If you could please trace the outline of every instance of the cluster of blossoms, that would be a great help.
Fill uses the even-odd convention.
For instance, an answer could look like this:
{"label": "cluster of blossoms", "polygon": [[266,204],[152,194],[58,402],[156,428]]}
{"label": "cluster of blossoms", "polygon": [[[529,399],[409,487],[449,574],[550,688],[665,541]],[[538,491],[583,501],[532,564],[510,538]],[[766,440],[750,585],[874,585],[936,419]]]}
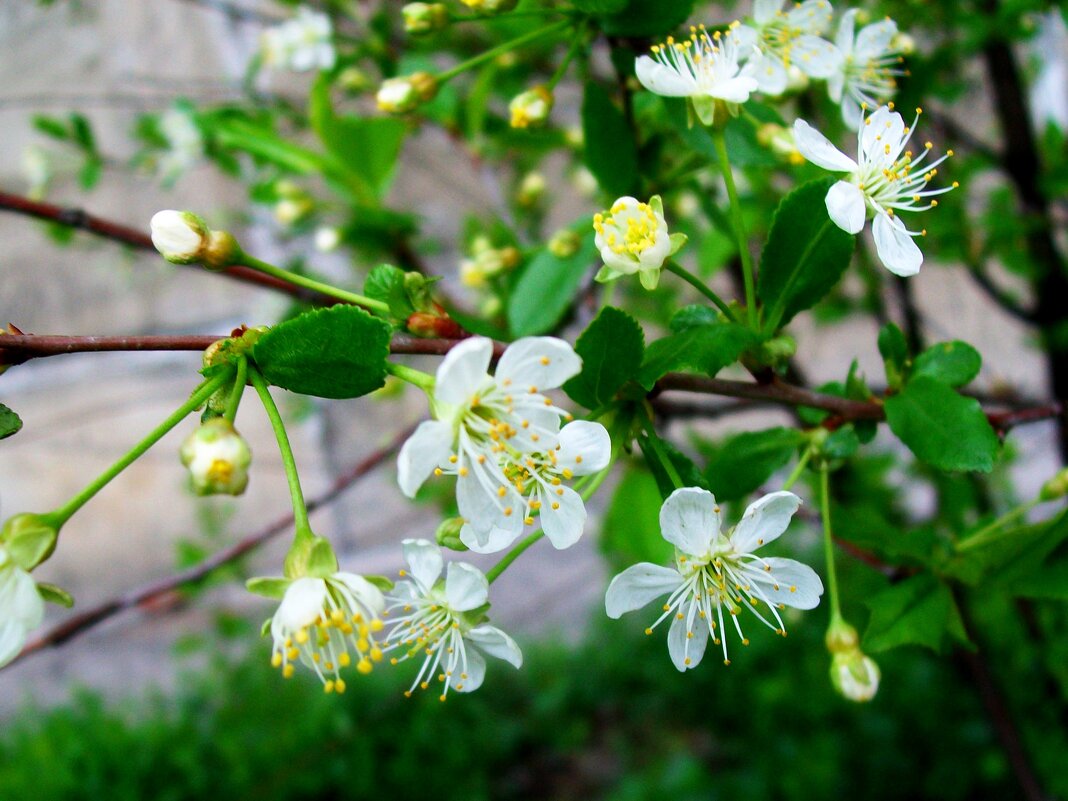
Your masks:
{"label": "cluster of blossoms", "polygon": [[332,25],[329,16],[300,6],[294,18],[268,29],[263,33],[261,51],[264,63],[270,67],[278,67],[300,72],[314,69],[323,70],[331,69],[337,60],[332,38]]}
{"label": "cluster of blossoms", "polygon": [[860,108],[889,100],[896,90],[896,78],[904,74],[901,62],[903,48],[894,21],[886,19],[856,30],[857,11],[852,10],[842,15],[834,42],[823,37],[833,23],[833,7],[825,0],[808,0],[784,11],[783,0],[756,0],[752,18],[729,25],[725,31],[709,31],[703,26],[692,28],[690,38],[678,42],[673,38],[652,47],[652,56],[641,56],[636,63],[636,76],[648,90],[664,96],[689,98],[700,121],[713,125],[719,104],[732,112],[754,92],[776,97],[812,78],[825,80],[832,100],[841,104],[843,118],[855,131],[860,125]]}

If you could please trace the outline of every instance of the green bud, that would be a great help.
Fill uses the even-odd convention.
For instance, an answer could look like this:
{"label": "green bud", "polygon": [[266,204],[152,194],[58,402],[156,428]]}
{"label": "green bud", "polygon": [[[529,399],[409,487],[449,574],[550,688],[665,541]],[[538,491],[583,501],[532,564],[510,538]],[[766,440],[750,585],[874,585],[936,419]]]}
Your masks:
{"label": "green bud", "polygon": [[46,514],[23,513],[12,517],[7,520],[0,531],[0,542],[13,562],[26,571],[30,571],[50,557],[54,551],[58,537],[58,528]]}
{"label": "green bud", "polygon": [[187,437],[180,449],[181,462],[188,470],[193,490],[199,495],[213,495],[218,494],[241,495],[248,485],[248,468],[251,462],[251,452],[247,444],[230,422],[223,417],[215,417],[203,423]]}
{"label": "green bud", "polygon": [[457,551],[468,551],[467,547],[460,539],[460,532],[464,524],[463,518],[459,517],[444,520],[438,527],[435,536],[437,544],[442,547]]}
{"label": "green bud", "polygon": [[854,627],[837,615],[832,621],[825,635],[826,646],[832,654],[848,653],[858,649],[859,641],[858,633]]}
{"label": "green bud", "polygon": [[546,123],[551,113],[554,102],[554,95],[547,87],[538,85],[517,95],[509,103],[510,119],[511,128],[541,127]]}
{"label": "green bud", "polygon": [[848,651],[834,654],[830,671],[831,682],[837,692],[847,699],[856,702],[866,702],[872,700],[878,691],[881,675],[878,664],[857,648]]}
{"label": "green bud", "polygon": [[406,4],[401,11],[403,17],[406,32],[412,35],[425,35],[442,29],[449,23],[449,13],[446,5],[442,3],[432,3],[416,2]]}
{"label": "green bud", "polygon": [[393,114],[401,114],[413,111],[421,104],[430,101],[436,96],[438,88],[437,78],[426,72],[417,72],[409,75],[386,79],[381,85],[376,95],[376,101],[380,110]]}
{"label": "green bud", "polygon": [[1068,494],[1068,467],[1060,471],[1053,477],[1043,484],[1039,494],[1039,500],[1043,502],[1051,501],[1064,497]]}
{"label": "green bud", "polygon": [[582,242],[581,236],[575,231],[568,229],[563,229],[556,232],[549,241],[548,246],[549,251],[555,256],[562,259],[568,258],[578,252]]}

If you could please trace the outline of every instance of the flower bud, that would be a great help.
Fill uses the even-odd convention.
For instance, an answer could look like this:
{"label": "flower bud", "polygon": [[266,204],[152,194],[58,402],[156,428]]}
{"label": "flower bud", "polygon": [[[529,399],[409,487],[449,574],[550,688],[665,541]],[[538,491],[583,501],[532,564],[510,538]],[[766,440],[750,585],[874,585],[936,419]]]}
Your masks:
{"label": "flower bud", "polygon": [[364,70],[354,66],[349,66],[340,71],[336,79],[336,85],[346,92],[351,93],[358,93],[369,89],[372,85],[371,79]]}
{"label": "flower bud", "polygon": [[896,51],[903,55],[910,55],[914,53],[916,48],[914,38],[906,32],[898,32],[893,38],[891,44],[892,50]]}
{"label": "flower bud", "polygon": [[444,521],[438,526],[435,536],[437,544],[442,547],[457,551],[467,551],[468,547],[460,540],[460,532],[464,525],[464,521],[462,517],[454,517]]}
{"label": "flower bud", "polygon": [[797,148],[792,129],[773,123],[768,123],[758,127],[757,136],[758,143],[767,148],[776,156],[786,162],[796,165],[804,164],[805,159]]}
{"label": "flower bud", "polygon": [[504,13],[512,10],[518,5],[518,0],[461,0],[462,3],[475,11],[492,14]]}
{"label": "flower bud", "polygon": [[849,651],[834,654],[830,671],[831,682],[837,692],[847,699],[856,702],[868,702],[877,694],[881,675],[877,663],[857,648]]}
{"label": "flower bud", "polygon": [[1039,494],[1040,501],[1045,502],[1055,500],[1068,495],[1068,467],[1060,471],[1053,477],[1043,484]]}
{"label": "flower bud", "polygon": [[432,338],[441,338],[454,339],[463,337],[466,332],[439,307],[436,312],[416,312],[408,317],[405,324],[408,332],[416,336]]}
{"label": "flower bud", "polygon": [[568,229],[561,229],[555,233],[549,241],[548,245],[548,249],[555,257],[563,259],[568,258],[578,252],[582,242],[581,236],[575,231]]}
{"label": "flower bud", "polygon": [[533,171],[526,174],[520,183],[516,193],[516,203],[525,208],[533,208],[543,199],[547,186],[545,178],[540,172]]}
{"label": "flower bud", "polygon": [[248,468],[251,462],[251,453],[247,444],[227,419],[219,417],[207,421],[190,434],[181,447],[180,454],[182,463],[188,469],[193,489],[198,495],[209,495],[218,494],[241,495],[248,485]]}
{"label": "flower bud", "polygon": [[402,8],[402,12],[406,32],[412,35],[423,35],[440,30],[448,24],[449,18],[447,6],[442,3],[432,3],[416,2],[407,4]]}
{"label": "flower bud", "polygon": [[58,537],[58,529],[48,516],[34,513],[22,513],[9,518],[0,530],[0,542],[11,561],[24,570],[29,571],[47,559],[54,551]]}
{"label": "flower bud", "polygon": [[151,237],[154,246],[167,261],[179,264],[191,264],[199,262],[209,242],[211,231],[200,217],[190,212],[171,210],[164,210],[156,213],[150,221]]}
{"label": "flower bud", "polygon": [[426,72],[417,72],[410,75],[386,79],[382,84],[376,96],[377,105],[384,113],[401,114],[413,111],[422,103],[432,100],[437,93],[438,87],[436,77]]}
{"label": "flower bud", "polygon": [[317,250],[321,252],[330,252],[336,249],[341,241],[341,233],[336,227],[328,226],[322,226],[316,230],[314,238],[314,244]]}
{"label": "flower bud", "polygon": [[516,96],[509,103],[510,117],[510,125],[514,128],[540,127],[547,121],[553,107],[554,99],[552,92],[544,86],[537,86]]}
{"label": "flower bud", "polygon": [[828,649],[834,655],[851,652],[858,649],[859,637],[855,628],[839,616],[835,616],[827,630],[825,637],[825,642]]}

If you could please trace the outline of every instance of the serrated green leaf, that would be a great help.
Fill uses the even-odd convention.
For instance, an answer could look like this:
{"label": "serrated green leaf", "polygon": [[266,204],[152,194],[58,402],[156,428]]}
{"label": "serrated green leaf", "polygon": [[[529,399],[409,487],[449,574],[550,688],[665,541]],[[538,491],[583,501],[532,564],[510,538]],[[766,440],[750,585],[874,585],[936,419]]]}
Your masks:
{"label": "serrated green leaf", "polygon": [[982,359],[977,350],[967,343],[959,340],[936,344],[924,351],[915,358],[911,374],[912,379],[922,376],[928,376],[953,387],[965,386],[976,377],[981,369]]}
{"label": "serrated green leaf", "polygon": [[379,388],[384,384],[391,331],[389,324],[354,306],[339,306],[311,311],[273,327],[258,340],[252,351],[253,358],[265,378],[272,384],[297,393],[327,398],[350,398],[362,396]]}
{"label": "serrated green leaf", "polygon": [[626,313],[613,307],[604,307],[579,338],[574,348],[583,360],[582,371],[563,385],[570,398],[589,409],[595,409],[612,401],[616,393],[627,381],[637,378],[644,352],[644,335],[640,325]]}
{"label": "serrated green leaf", "polygon": [[572,303],[584,276],[597,255],[593,234],[587,217],[571,228],[582,236],[582,244],[574,254],[565,258],[558,257],[546,248],[533,257],[523,270],[508,300],[507,315],[510,330],[514,338],[545,333],[556,327]]}
{"label": "serrated green leaf", "polygon": [[887,420],[892,431],[922,461],[941,470],[990,472],[998,451],[998,439],[977,401],[960,395],[947,385],[928,376],[921,376],[910,381],[901,392],[886,399],[885,404]]}
{"label": "serrated green leaf", "polygon": [[22,429],[23,423],[19,415],[4,404],[0,404],[0,439],[4,439],[8,437],[12,436]]}
{"label": "serrated green leaf", "polygon": [[771,333],[799,312],[812,307],[832,289],[848,266],[853,253],[854,237],[838,228],[827,214],[824,199],[832,180],[826,179],[807,183],[792,192],[783,199],[775,213],[768,239],[761,256],[757,293],[768,311],[765,329]]}
{"label": "serrated green leaf", "polygon": [[611,36],[638,37],[655,36],[668,33],[684,23],[692,13],[696,0],[629,0],[624,9],[602,19],[601,24],[605,33]]}
{"label": "serrated green leaf", "polygon": [[606,90],[599,84],[591,81],[586,83],[582,108],[585,163],[602,188],[611,195],[620,196],[633,194],[638,183],[638,153],[634,135],[627,123],[621,110],[614,104]]}
{"label": "serrated green leaf", "polygon": [[904,645],[920,645],[940,653],[951,639],[968,645],[968,639],[957,607],[949,588],[931,574],[920,574],[894,585],[865,601],[872,613],[863,641],[864,649],[873,653]]}
{"label": "serrated green leaf", "polygon": [[390,315],[397,320],[406,320],[415,310],[405,286],[405,275],[404,271],[392,265],[386,264],[381,264],[373,268],[366,278],[364,286],[364,295],[370,298],[384,302],[389,306]]}
{"label": "serrated green leaf", "polygon": [[786,465],[799,446],[805,441],[805,436],[795,429],[779,427],[761,431],[740,433],[726,439],[717,447],[708,461],[704,474],[711,490],[719,501],[737,500],[758,489],[777,470]]}
{"label": "serrated green leaf", "polygon": [[663,499],[655,478],[646,470],[632,466],[627,469],[615,491],[605,516],[599,542],[601,549],[613,565],[621,569],[637,562],[647,561],[656,564],[667,564],[673,556],[673,548],[661,535],[659,524],[659,512]]}
{"label": "serrated green leaf", "polygon": [[748,329],[735,323],[719,323],[714,325],[691,327],[679,333],[654,341],[647,347],[638,380],[646,390],[651,389],[657,380],[668,372],[687,369],[712,377],[725,367],[733,363],[749,348],[756,343],[756,336]]}

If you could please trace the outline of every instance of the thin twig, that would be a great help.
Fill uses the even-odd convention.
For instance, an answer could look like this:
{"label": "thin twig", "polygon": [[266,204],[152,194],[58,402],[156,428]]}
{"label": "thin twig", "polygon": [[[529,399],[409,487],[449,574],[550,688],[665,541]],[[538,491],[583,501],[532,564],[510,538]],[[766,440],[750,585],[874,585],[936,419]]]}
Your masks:
{"label": "thin twig", "polygon": [[[12,664],[46,648],[59,646],[121,612],[129,609],[146,606],[184,586],[200,581],[221,567],[242,557],[292,526],[294,519],[292,513],[288,513],[261,529],[189,568],[171,576],[149,583],[90,608],[58,624],[26,644],[19,656]],[[389,458],[410,435],[414,427],[409,427],[397,435],[386,445],[370,454],[347,472],[337,478],[328,490],[307,502],[307,509],[311,512],[334,501],[346,490]]]}

